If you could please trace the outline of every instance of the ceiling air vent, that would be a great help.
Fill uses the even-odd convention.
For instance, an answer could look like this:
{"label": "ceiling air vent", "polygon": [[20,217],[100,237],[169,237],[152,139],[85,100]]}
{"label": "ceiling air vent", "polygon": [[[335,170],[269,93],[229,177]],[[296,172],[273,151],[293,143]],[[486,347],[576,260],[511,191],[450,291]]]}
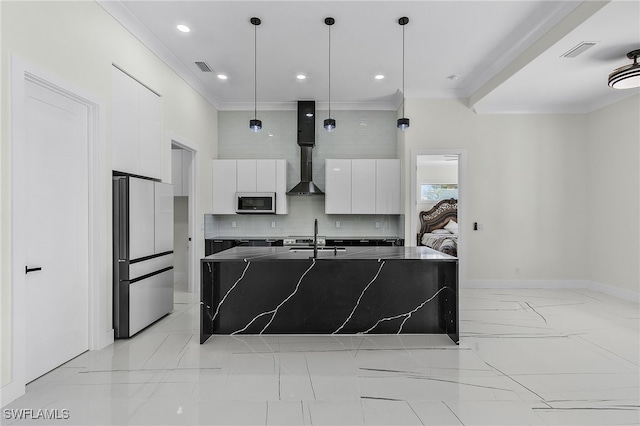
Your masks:
{"label": "ceiling air vent", "polygon": [[196,66],[203,72],[213,72],[213,69],[205,62],[195,62]]}
{"label": "ceiling air vent", "polygon": [[597,42],[582,42],[577,45],[568,51],[564,53],[561,57],[570,58],[574,58],[583,53],[587,50],[594,46]]}

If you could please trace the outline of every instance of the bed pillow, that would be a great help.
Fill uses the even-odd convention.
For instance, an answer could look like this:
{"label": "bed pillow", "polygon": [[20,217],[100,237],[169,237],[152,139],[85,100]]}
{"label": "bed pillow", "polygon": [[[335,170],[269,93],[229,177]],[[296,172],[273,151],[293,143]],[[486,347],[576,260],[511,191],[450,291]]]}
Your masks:
{"label": "bed pillow", "polygon": [[424,233],[421,239],[421,243],[423,246],[427,246],[427,244],[429,241],[429,235],[428,233]]}
{"label": "bed pillow", "polygon": [[436,229],[431,231],[432,234],[449,234],[450,236],[451,232],[449,230],[445,229]]}
{"label": "bed pillow", "polygon": [[458,232],[458,225],[455,221],[451,220],[450,220],[444,228],[454,234],[457,234]]}

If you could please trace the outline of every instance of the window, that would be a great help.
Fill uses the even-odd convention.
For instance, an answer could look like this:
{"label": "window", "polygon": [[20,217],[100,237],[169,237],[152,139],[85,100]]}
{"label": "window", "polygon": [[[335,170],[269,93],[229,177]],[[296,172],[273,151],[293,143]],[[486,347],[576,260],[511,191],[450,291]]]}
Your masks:
{"label": "window", "polygon": [[436,202],[447,199],[451,198],[458,199],[458,184],[421,184],[420,201],[423,202]]}

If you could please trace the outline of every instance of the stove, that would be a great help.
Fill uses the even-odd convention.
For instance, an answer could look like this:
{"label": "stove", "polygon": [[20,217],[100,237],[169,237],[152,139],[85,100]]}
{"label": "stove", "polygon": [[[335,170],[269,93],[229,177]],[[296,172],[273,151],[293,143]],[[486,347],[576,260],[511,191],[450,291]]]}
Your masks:
{"label": "stove", "polygon": [[[292,247],[313,247],[314,241],[313,236],[309,237],[310,236],[292,236],[283,238],[283,246]],[[326,244],[326,237],[322,236],[317,236],[317,243],[318,247],[324,247]]]}

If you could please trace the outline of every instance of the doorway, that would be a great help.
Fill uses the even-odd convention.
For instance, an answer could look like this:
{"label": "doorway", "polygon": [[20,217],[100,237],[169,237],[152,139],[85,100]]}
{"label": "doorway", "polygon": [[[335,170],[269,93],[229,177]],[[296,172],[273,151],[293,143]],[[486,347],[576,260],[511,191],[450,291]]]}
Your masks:
{"label": "doorway", "polygon": [[196,217],[196,169],[196,151],[187,144],[183,139],[176,137],[171,137],[172,169],[172,183],[174,187],[174,292],[178,301],[186,293],[195,293],[197,280],[197,254],[194,246]]}
{"label": "doorway", "polygon": [[105,155],[106,150],[101,131],[105,110],[103,101],[82,89],[14,55],[11,59],[11,137],[12,141],[11,202],[12,229],[11,336],[3,336],[3,343],[10,340],[11,356],[11,381],[2,388],[3,405],[25,393],[25,384],[88,349],[99,349],[114,341],[106,314],[109,297],[106,290],[109,276],[98,272],[108,267],[109,261],[98,254],[105,249],[110,229],[105,227],[104,207],[109,200],[100,189],[107,187]]}
{"label": "doorway", "polygon": [[457,253],[459,268],[459,274],[460,284],[466,279],[465,244],[467,235],[466,208],[466,149],[413,149],[411,153],[411,182],[410,187],[411,209],[411,219],[409,223],[409,230],[413,245],[417,245],[416,237],[420,229],[419,212],[427,211],[442,199],[454,198],[458,200],[457,205],[458,219]]}

